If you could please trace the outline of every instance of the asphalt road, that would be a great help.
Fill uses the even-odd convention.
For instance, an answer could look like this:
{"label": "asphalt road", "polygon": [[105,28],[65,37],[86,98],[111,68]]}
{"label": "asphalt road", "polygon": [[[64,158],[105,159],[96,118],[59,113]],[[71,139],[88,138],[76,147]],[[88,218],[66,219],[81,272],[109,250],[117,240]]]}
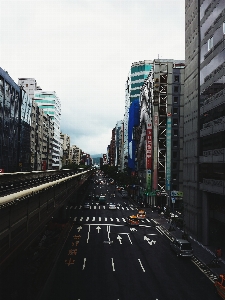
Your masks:
{"label": "asphalt road", "polygon": [[[116,191],[116,198],[110,198],[116,187],[105,183],[98,185],[91,183],[88,193],[106,193],[107,205],[100,205],[94,200],[89,200],[90,209],[82,209],[82,202],[67,208],[67,213],[73,224],[55,267],[46,285],[45,291],[40,299],[69,300],[131,300],[135,299],[164,300],[208,300],[217,299],[211,281],[188,259],[179,258],[169,249],[169,239],[152,224],[151,219],[156,214],[151,212],[150,208],[146,209],[148,218],[137,227],[131,227],[125,223],[125,217],[137,213],[137,207],[133,206]],[[116,210],[108,210],[108,202],[114,202],[120,205]]]}

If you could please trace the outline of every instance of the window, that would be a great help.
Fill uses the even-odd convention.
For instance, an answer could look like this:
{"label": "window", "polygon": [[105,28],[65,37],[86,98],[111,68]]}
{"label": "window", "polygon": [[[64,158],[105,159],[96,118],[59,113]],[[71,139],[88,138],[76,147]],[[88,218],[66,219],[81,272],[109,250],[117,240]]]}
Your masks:
{"label": "window", "polygon": [[225,34],[225,22],[223,22],[223,34]]}
{"label": "window", "polygon": [[172,166],[173,166],[173,169],[177,169],[177,162],[174,162]]}
{"label": "window", "polygon": [[173,114],[177,114],[178,112],[178,108],[173,108]]}
{"label": "window", "polygon": [[173,151],[173,158],[177,158],[177,151]]}
{"label": "window", "polygon": [[176,129],[174,129],[174,136],[178,136],[178,130]]}
{"label": "window", "polygon": [[174,86],[174,92],[178,92],[179,88],[179,86]]}
{"label": "window", "polygon": [[174,81],[177,82],[179,82],[179,75],[175,75],[174,77]]}
{"label": "window", "polygon": [[178,125],[178,120],[179,119],[175,118],[173,120],[173,125]]}
{"label": "window", "polygon": [[178,141],[173,141],[173,147],[178,147]]}
{"label": "window", "polygon": [[208,52],[213,46],[213,37],[211,37],[208,41],[207,45],[208,43]]}
{"label": "window", "polygon": [[174,97],[174,103],[178,103],[178,97]]}

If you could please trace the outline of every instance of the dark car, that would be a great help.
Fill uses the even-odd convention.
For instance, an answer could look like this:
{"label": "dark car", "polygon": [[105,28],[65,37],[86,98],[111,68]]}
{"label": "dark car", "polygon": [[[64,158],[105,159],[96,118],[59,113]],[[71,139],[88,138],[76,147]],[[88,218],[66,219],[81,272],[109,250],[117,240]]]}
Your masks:
{"label": "dark car", "polygon": [[170,244],[170,248],[175,252],[177,256],[188,257],[192,257],[193,255],[193,250],[190,242],[186,240],[182,239],[174,239]]}

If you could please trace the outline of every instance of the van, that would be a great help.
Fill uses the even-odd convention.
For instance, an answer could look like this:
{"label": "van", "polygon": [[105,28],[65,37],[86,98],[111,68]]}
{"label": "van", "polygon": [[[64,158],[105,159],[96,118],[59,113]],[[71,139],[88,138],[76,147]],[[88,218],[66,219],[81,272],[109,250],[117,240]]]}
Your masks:
{"label": "van", "polygon": [[174,239],[170,244],[170,246],[171,250],[175,252],[177,256],[188,257],[192,257],[193,255],[193,250],[190,242],[186,240],[182,239]]}

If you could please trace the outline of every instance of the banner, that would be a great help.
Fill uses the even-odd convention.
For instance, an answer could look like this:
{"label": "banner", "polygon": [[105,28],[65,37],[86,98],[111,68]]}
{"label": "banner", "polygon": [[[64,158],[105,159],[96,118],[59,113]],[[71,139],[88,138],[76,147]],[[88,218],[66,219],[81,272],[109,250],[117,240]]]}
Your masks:
{"label": "banner", "polygon": [[146,169],[151,169],[152,167],[152,123],[150,122],[147,123],[146,138]]}

